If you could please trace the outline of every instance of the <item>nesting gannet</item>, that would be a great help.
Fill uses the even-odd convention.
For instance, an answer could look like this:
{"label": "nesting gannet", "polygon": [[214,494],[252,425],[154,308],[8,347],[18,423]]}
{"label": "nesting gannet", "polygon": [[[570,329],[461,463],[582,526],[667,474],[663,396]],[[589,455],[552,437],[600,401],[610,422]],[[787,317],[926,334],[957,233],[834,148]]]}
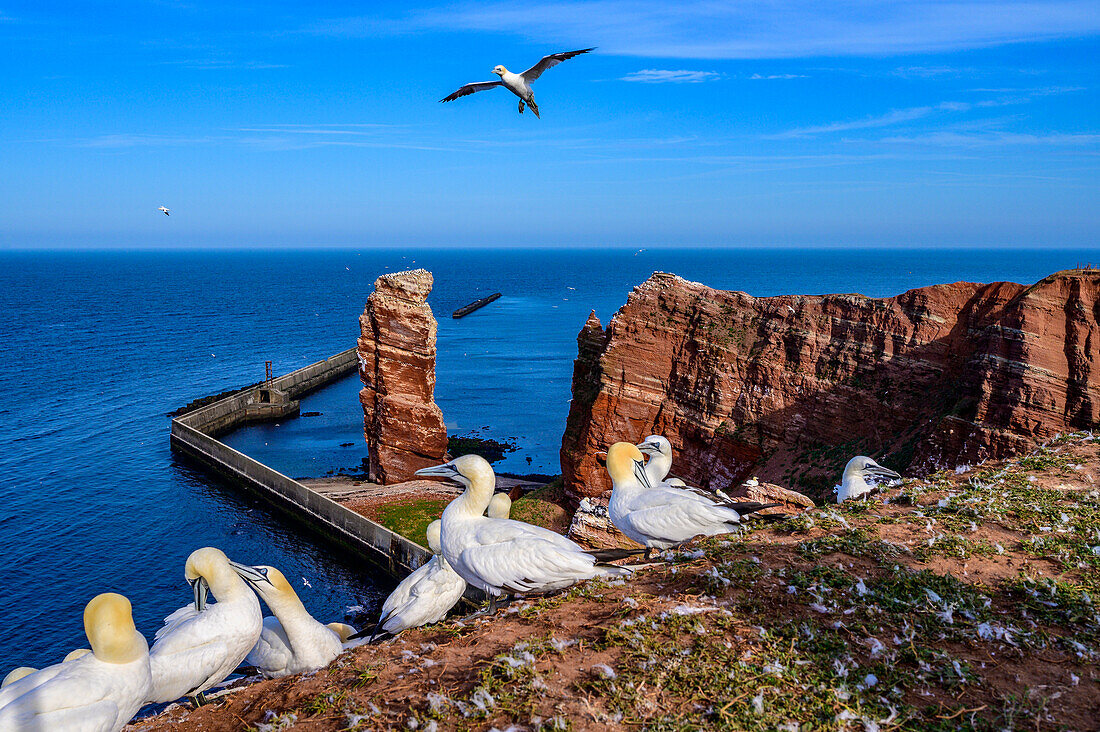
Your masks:
{"label": "nesting gannet", "polygon": [[352,626],[345,623],[334,622],[326,624],[326,627],[335,633],[339,637],[342,644],[347,643],[350,638],[356,633],[356,629]]}
{"label": "nesting gannet", "polygon": [[0,688],[3,688],[25,677],[38,671],[38,669],[31,667],[21,666],[23,667],[16,667],[9,672],[0,683]]}
{"label": "nesting gannet", "polygon": [[[157,632],[150,654],[154,689],[149,702],[170,702],[184,696],[195,697],[198,704],[203,701],[202,692],[226,678],[241,662],[258,641],[262,628],[262,615],[258,599],[245,580],[260,582],[268,580],[251,567],[232,562],[218,548],[206,547],[195,551],[187,558],[185,576],[194,589],[195,602],[177,610],[165,619],[165,625]],[[218,601],[208,605],[206,601],[207,592],[212,592]]]}
{"label": "nesting gannet", "polygon": [[69,661],[78,659],[91,652],[91,649],[79,648],[70,652],[64,657],[63,662],[67,662]]}
{"label": "nesting gannet", "polygon": [[553,531],[510,519],[489,518],[483,515],[492,499],[496,478],[489,463],[478,455],[464,455],[442,465],[418,470],[416,475],[452,478],[465,486],[464,492],[447,506],[442,515],[441,553],[448,563],[466,582],[486,592],[490,598],[489,612],[495,611],[497,597],[506,593],[517,594],[540,593],[563,589],[583,580],[601,576],[616,576],[630,573],[627,569],[600,563],[605,560],[627,556],[625,552],[588,552],[578,545]]}
{"label": "nesting gannet", "polygon": [[851,459],[846,465],[843,475],[841,485],[837,491],[837,502],[873,495],[880,487],[868,483],[866,478],[882,478],[892,480],[901,479],[900,475],[894,471],[880,465],[873,459],[863,456],[858,456]]}
{"label": "nesting gannet", "polygon": [[538,108],[535,102],[531,83],[538,79],[544,71],[578,55],[592,51],[595,47],[548,55],[520,75],[510,72],[502,65],[498,65],[491,71],[500,77],[500,81],[476,82],[466,84],[440,101],[445,103],[481,91],[502,86],[520,98],[518,109],[521,115],[524,110],[525,104],[529,106],[536,117],[540,118]]}
{"label": "nesting gannet", "polygon": [[466,588],[466,581],[454,571],[442,555],[440,543],[441,521],[436,519],[426,529],[428,547],[434,555],[429,561],[409,574],[389,595],[382,606],[379,621],[372,631],[358,633],[356,637],[371,635],[377,637],[381,634],[395,635],[407,629],[437,622],[443,619],[461,598]]}
{"label": "nesting gannet", "polygon": [[77,659],[56,664],[31,674],[5,687],[0,693],[0,730],[62,730],[80,732],[113,732],[121,729],[147,700],[151,689],[150,660],[146,640],[135,628],[130,600],[116,593],[104,593],[92,599],[84,610],[84,626],[92,651]]}
{"label": "nesting gannet", "polygon": [[170,210],[164,206],[160,206],[157,210],[163,213],[167,216],[170,216]]}
{"label": "nesting gannet", "polygon": [[620,442],[608,449],[606,467],[614,485],[608,507],[609,518],[620,531],[649,550],[670,548],[699,535],[715,535],[733,532],[741,527],[745,515],[777,504],[726,501],[701,491],[662,484],[653,485],[649,482],[641,450],[636,445]]}
{"label": "nesting gannet", "polygon": [[487,514],[490,518],[499,519],[509,519],[512,503],[510,496],[506,493],[495,493],[492,498],[487,509]]}
{"label": "nesting gannet", "polygon": [[264,677],[273,678],[324,668],[342,652],[343,640],[339,632],[320,623],[311,616],[290,584],[277,568],[266,566],[253,566],[254,575],[246,578],[249,584],[275,614],[263,618],[263,627],[258,640],[245,659],[246,663],[257,668]]}
{"label": "nesting gannet", "polygon": [[715,495],[722,500],[727,502],[731,501],[730,497],[724,492],[719,489],[713,489],[707,490],[687,485],[682,479],[675,477],[667,477],[672,465],[672,446],[668,439],[659,435],[650,435],[641,443],[637,445],[640,451],[649,457],[645,467],[646,476],[651,486],[664,485],[695,491],[705,496]]}

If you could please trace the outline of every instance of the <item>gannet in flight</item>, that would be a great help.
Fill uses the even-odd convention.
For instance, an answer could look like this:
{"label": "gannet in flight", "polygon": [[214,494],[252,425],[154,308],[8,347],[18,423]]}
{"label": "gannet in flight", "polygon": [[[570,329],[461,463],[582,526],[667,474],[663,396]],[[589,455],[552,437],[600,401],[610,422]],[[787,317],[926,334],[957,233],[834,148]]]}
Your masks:
{"label": "gannet in flight", "polygon": [[593,51],[596,47],[548,55],[520,75],[510,72],[502,65],[497,65],[492,72],[500,77],[500,81],[476,82],[466,84],[440,101],[444,103],[477,92],[501,86],[505,87],[520,99],[518,108],[521,115],[524,110],[525,104],[529,106],[536,117],[540,118],[539,113],[530,84],[539,78],[544,71],[578,55]]}
{"label": "gannet in flight", "polygon": [[146,640],[135,628],[130,601],[117,593],[104,593],[92,599],[84,610],[84,626],[92,651],[79,658],[50,666],[18,680],[0,690],[0,730],[62,730],[80,732],[115,732],[125,726],[147,699],[151,690],[150,659]]}
{"label": "gannet in flight", "polygon": [[159,206],[157,210],[163,213],[167,216],[170,216],[170,211],[167,207],[163,206]]}
{"label": "gannet in flight", "polygon": [[727,501],[701,491],[664,484],[653,485],[649,482],[642,453],[636,445],[620,442],[609,448],[606,465],[614,486],[607,511],[614,525],[628,537],[650,550],[670,548],[699,535],[714,535],[734,532],[741,528],[745,515],[779,504]]}
{"label": "gannet in flight", "polygon": [[851,459],[847,464],[844,471],[841,484],[837,492],[837,502],[873,495],[879,491],[881,487],[867,483],[867,478],[882,478],[890,480],[898,480],[902,477],[894,471],[880,465],[873,459],[863,456],[858,456]]}
{"label": "gannet in flight", "polygon": [[430,560],[407,576],[393,591],[384,602],[377,625],[370,632],[362,632],[353,637],[395,635],[407,629],[441,621],[461,598],[466,588],[466,582],[449,565],[441,553],[441,520],[435,520],[426,528],[427,543],[434,556]]}
{"label": "gannet in flight", "polygon": [[[194,697],[197,703],[203,703],[202,693],[231,674],[258,641],[262,628],[262,614],[257,597],[246,582],[269,581],[251,567],[232,562],[219,549],[208,547],[194,551],[188,558],[185,567],[185,575],[194,592],[194,602],[174,612],[165,619],[165,625],[157,632],[150,654],[154,689],[149,702],[170,702],[185,696]],[[209,591],[219,600],[209,606],[205,600]]]}
{"label": "gannet in flight", "polygon": [[442,515],[441,553],[456,574],[490,596],[489,612],[495,611],[497,597],[503,594],[540,593],[563,589],[580,581],[600,576],[617,576],[629,573],[627,569],[600,563],[630,555],[623,551],[590,552],[555,532],[540,527],[509,519],[490,518],[483,515],[491,501],[495,486],[494,472],[486,460],[476,455],[464,455],[442,465],[419,470],[415,475],[451,478],[466,486],[464,492],[447,506]]}
{"label": "gannet in flight", "polygon": [[329,665],[342,651],[344,637],[342,632],[320,623],[311,616],[283,574],[277,568],[266,566],[255,566],[253,575],[244,578],[275,614],[263,618],[263,628],[255,645],[245,658],[246,663],[257,668],[264,677],[273,678],[320,669]]}

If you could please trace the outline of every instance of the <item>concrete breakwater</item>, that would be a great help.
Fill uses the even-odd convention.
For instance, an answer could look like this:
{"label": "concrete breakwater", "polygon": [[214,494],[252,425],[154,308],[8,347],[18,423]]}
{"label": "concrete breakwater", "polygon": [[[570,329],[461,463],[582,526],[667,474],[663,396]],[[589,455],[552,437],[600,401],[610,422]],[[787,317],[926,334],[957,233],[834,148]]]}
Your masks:
{"label": "concrete breakwater", "polygon": [[174,452],[195,462],[201,467],[248,489],[288,516],[328,539],[348,547],[393,578],[400,579],[429,559],[431,554],[422,547],[223,443],[217,437],[244,423],[275,418],[297,413],[296,399],[356,369],[358,363],[356,349],[352,348],[321,361],[241,391],[174,418],[171,424],[170,442]]}

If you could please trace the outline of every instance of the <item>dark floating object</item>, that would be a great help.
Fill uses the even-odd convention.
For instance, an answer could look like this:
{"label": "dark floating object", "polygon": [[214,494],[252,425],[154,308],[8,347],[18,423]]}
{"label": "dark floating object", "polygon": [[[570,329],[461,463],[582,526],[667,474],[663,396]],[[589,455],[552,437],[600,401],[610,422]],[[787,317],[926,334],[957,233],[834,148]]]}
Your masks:
{"label": "dark floating object", "polygon": [[503,293],[497,292],[491,295],[471,303],[453,312],[452,317],[456,319],[463,317],[485,306],[501,297]]}
{"label": "dark floating object", "polygon": [[316,411],[310,411],[306,412],[303,412],[298,416],[303,417],[313,417],[322,416],[322,412]]}

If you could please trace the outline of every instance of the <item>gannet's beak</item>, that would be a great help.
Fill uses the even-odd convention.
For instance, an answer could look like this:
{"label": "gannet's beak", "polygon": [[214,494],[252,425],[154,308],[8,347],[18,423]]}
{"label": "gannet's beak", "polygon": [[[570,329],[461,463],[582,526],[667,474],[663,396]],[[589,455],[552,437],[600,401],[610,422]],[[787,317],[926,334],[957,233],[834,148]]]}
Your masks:
{"label": "gannet's beak", "polygon": [[458,472],[449,462],[441,465],[424,468],[416,471],[413,475],[424,477],[435,477],[454,478],[458,476]]}
{"label": "gannet's beak", "polygon": [[651,442],[643,442],[636,445],[643,454],[652,455],[660,454],[660,447],[657,443]]}
{"label": "gannet's beak", "polygon": [[896,472],[885,467],[876,465],[876,466],[865,468],[864,472],[869,475],[875,477],[893,480],[900,480],[901,476]]}
{"label": "gannet's beak", "polygon": [[252,585],[263,583],[272,584],[268,578],[266,569],[237,563],[230,560],[229,564],[238,575],[247,582]]}
{"label": "gannet's beak", "polygon": [[206,601],[209,591],[209,586],[204,578],[200,577],[194,580],[189,580],[194,594],[194,606],[197,612],[201,612],[205,609]]}
{"label": "gannet's beak", "polygon": [[645,472],[645,465],[643,461],[634,460],[634,474],[641,484],[646,488],[650,488],[652,487]]}

